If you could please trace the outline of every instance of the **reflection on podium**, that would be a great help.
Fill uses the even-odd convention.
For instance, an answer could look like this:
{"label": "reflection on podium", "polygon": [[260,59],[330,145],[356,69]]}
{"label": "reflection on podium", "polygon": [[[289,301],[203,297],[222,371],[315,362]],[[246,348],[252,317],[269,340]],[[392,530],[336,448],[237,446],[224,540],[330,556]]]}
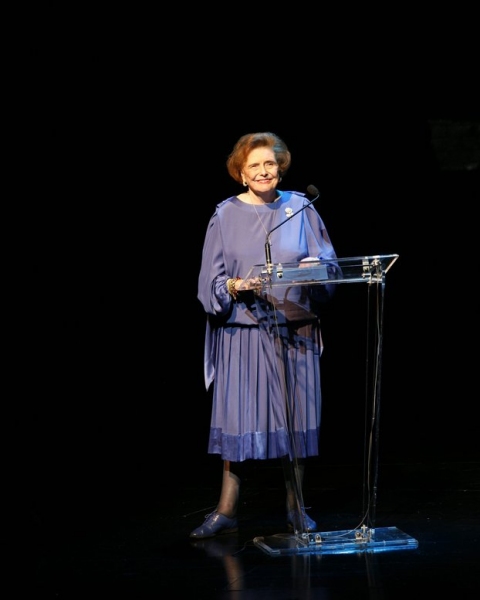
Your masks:
{"label": "reflection on podium", "polygon": [[308,532],[302,510],[304,505],[300,483],[296,485],[297,520],[294,524],[294,533],[269,536],[259,536],[253,539],[256,546],[272,556],[303,553],[320,554],[375,552],[417,548],[419,542],[395,527],[375,527],[378,468],[378,455],[382,348],[383,338],[383,316],[386,275],[399,256],[395,254],[338,258],[333,261],[313,260],[297,263],[253,265],[244,281],[244,289],[254,290],[258,322],[274,357],[278,383],[283,391],[290,437],[290,457],[291,473],[285,475],[293,478],[298,452],[298,444],[302,442],[295,430],[295,418],[296,410],[294,396],[291,392],[295,376],[285,353],[284,325],[305,321],[315,315],[315,303],[326,297],[326,286],[354,283],[366,286],[368,307],[367,314],[367,340],[365,384],[366,409],[365,420],[369,425],[365,435],[363,497],[362,516],[360,523],[347,530],[316,532]]}

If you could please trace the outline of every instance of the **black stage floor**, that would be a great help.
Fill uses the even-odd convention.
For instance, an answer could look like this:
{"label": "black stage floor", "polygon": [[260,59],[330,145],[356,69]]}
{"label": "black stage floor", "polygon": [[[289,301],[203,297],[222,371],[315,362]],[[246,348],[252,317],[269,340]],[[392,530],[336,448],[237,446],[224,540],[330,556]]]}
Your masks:
{"label": "black stage floor", "polygon": [[[162,480],[161,468],[151,476],[149,485],[142,476],[108,486],[105,482],[86,490],[75,492],[74,486],[62,494],[60,485],[33,508],[32,526],[19,559],[23,582],[30,587],[30,598],[117,598],[288,599],[385,599],[427,595],[438,598],[476,598],[480,592],[480,462],[411,462],[379,465],[374,524],[377,529],[395,527],[416,543],[405,548],[381,551],[361,548],[357,551],[325,553],[315,547],[309,552],[271,554],[254,541],[286,533],[282,471],[276,463],[264,462],[255,466],[243,484],[238,533],[192,542],[188,535],[215,506],[219,490],[220,464],[218,460],[208,458],[181,481]],[[319,460],[307,470],[304,499],[310,515],[318,521],[320,531],[332,532],[356,528],[363,518],[363,476],[358,466],[346,464],[323,464]]]}

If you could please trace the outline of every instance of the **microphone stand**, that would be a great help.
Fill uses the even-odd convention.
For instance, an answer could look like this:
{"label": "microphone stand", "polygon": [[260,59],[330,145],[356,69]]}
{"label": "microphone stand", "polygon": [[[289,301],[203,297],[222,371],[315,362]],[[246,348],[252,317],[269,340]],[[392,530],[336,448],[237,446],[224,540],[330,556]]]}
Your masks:
{"label": "microphone stand", "polygon": [[320,194],[316,188],[315,189],[316,196],[305,204],[298,210],[290,215],[267,233],[266,237],[265,246],[266,268],[267,274],[271,275],[273,271],[273,265],[271,257],[271,248],[270,235],[277,229],[296,215],[305,209],[309,206],[319,198]]}

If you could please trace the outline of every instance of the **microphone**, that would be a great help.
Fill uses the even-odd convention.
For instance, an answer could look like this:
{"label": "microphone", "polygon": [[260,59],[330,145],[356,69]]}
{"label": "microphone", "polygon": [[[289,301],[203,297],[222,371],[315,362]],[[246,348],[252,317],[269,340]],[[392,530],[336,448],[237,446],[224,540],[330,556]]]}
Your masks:
{"label": "microphone", "polygon": [[313,185],[309,185],[307,188],[307,192],[314,197],[305,204],[297,211],[289,215],[286,219],[282,221],[267,233],[266,237],[265,246],[266,265],[267,271],[269,275],[273,272],[273,266],[271,258],[271,250],[270,235],[277,229],[296,215],[312,204],[314,202],[320,197],[320,193],[318,189]]}

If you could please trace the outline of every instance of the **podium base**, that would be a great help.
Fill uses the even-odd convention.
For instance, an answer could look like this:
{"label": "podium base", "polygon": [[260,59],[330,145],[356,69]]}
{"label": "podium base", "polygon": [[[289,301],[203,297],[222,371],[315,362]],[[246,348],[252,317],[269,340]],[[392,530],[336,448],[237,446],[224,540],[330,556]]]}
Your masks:
{"label": "podium base", "polygon": [[364,527],[356,530],[343,530],[328,532],[320,532],[305,534],[277,534],[270,536],[255,537],[253,541],[255,545],[268,554],[274,556],[300,554],[347,554],[367,552],[382,552],[398,550],[414,549],[418,548],[418,541],[401,531],[395,527],[386,527],[371,529]]}

